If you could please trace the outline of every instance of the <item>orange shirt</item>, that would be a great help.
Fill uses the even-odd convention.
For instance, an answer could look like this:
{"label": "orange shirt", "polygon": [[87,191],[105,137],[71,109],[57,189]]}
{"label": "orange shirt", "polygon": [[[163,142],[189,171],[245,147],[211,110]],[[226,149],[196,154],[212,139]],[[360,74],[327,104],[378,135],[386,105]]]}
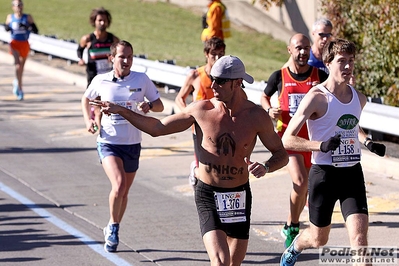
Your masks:
{"label": "orange shirt", "polygon": [[195,99],[195,101],[199,100],[210,99],[214,97],[213,89],[211,88],[212,82],[205,70],[205,66],[202,66],[197,69],[198,74],[200,79],[200,86],[199,86],[197,94],[194,99]]}

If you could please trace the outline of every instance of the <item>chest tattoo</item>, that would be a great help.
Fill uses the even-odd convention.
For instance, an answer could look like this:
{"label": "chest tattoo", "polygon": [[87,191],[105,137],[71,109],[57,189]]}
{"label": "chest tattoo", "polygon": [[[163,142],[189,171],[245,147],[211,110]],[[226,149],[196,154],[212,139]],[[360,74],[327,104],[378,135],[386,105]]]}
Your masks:
{"label": "chest tattoo", "polygon": [[217,152],[220,156],[222,154],[224,155],[228,155],[230,152],[233,157],[234,157],[236,146],[236,144],[233,138],[227,133],[225,133],[223,134],[217,138]]}

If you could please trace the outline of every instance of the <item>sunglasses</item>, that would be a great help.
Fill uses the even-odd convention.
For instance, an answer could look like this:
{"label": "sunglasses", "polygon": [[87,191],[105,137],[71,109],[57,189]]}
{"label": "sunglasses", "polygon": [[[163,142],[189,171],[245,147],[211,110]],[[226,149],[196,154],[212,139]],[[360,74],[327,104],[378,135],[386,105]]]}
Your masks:
{"label": "sunglasses", "polygon": [[223,85],[227,82],[233,80],[231,79],[219,78],[211,76],[210,77],[211,81],[214,82],[219,85]]}
{"label": "sunglasses", "polygon": [[323,38],[328,38],[332,36],[332,34],[330,33],[318,33],[319,36]]}

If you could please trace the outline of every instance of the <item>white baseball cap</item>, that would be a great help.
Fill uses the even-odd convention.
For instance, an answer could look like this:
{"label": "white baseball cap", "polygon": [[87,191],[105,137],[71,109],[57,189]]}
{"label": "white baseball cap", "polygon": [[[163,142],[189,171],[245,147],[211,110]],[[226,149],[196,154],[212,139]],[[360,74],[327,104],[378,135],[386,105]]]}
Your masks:
{"label": "white baseball cap", "polygon": [[210,75],[217,78],[233,79],[237,79],[241,78],[245,80],[245,81],[249,83],[253,83],[254,82],[254,78],[250,75],[245,72],[245,67],[243,63],[238,57],[231,55],[227,55],[218,59],[213,66],[211,70]]}

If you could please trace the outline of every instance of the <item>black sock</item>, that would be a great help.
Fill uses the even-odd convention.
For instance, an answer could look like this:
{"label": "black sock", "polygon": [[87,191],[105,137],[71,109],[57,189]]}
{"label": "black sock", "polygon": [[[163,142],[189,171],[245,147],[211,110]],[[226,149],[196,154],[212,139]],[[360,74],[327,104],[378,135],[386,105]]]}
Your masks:
{"label": "black sock", "polygon": [[291,223],[290,227],[299,227],[300,225],[300,223]]}
{"label": "black sock", "polygon": [[286,224],[285,222],[284,229],[288,229],[289,225],[288,227],[287,223]]}

